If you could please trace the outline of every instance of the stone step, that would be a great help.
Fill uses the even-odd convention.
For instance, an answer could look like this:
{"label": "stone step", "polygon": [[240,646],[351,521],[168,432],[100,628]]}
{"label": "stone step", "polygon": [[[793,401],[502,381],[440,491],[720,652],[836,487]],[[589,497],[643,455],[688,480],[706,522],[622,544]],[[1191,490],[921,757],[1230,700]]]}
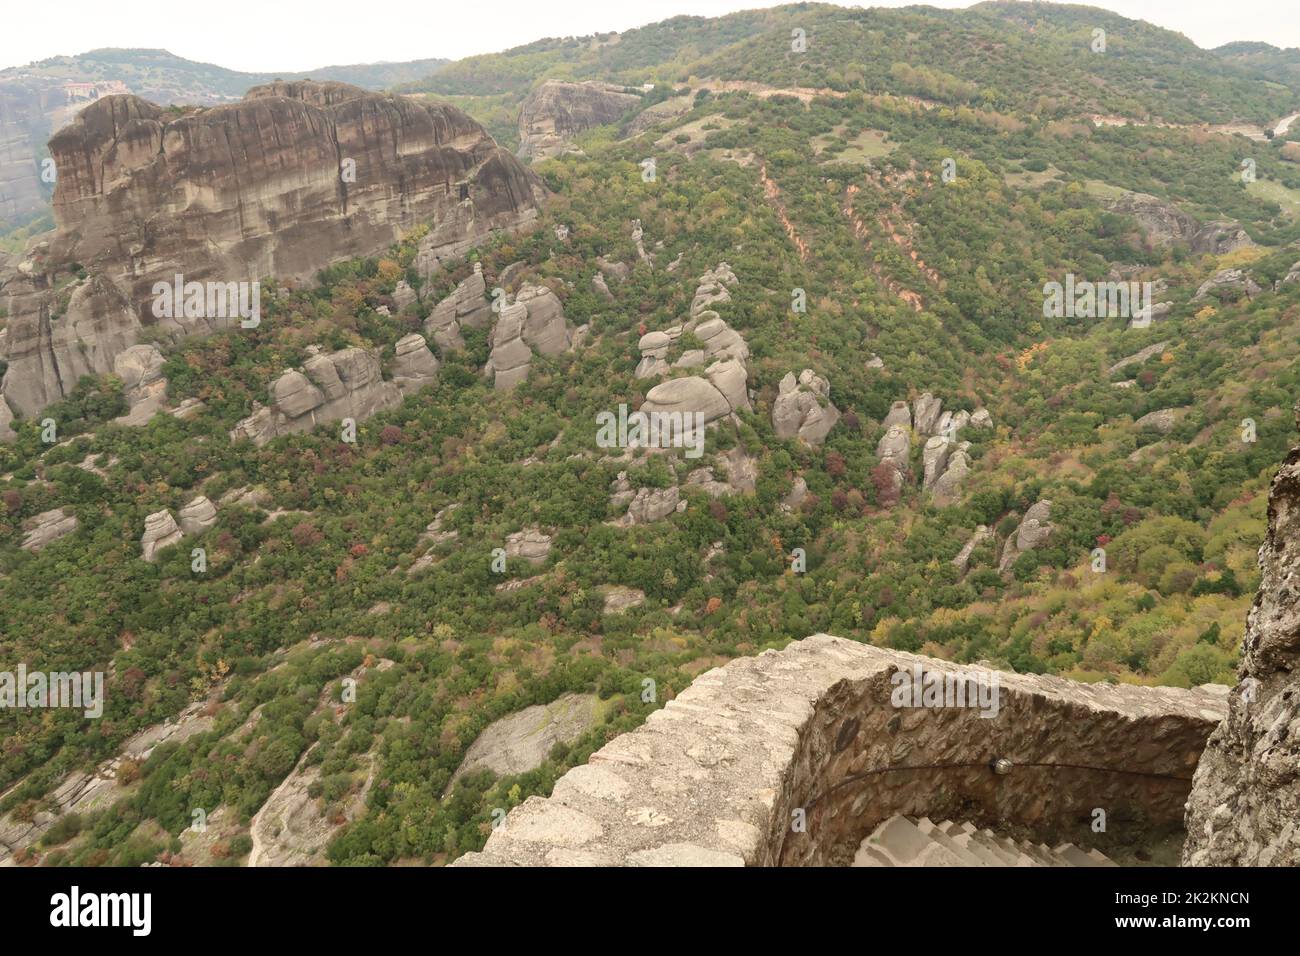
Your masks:
{"label": "stone step", "polygon": [[881,823],[861,844],[854,859],[852,866],[907,866],[1016,867],[1117,866],[1098,850],[1085,850],[1071,843],[1064,843],[1054,848],[1028,841],[1017,841],[988,829],[980,829],[968,822],[944,821],[936,823],[927,817],[894,816]]}

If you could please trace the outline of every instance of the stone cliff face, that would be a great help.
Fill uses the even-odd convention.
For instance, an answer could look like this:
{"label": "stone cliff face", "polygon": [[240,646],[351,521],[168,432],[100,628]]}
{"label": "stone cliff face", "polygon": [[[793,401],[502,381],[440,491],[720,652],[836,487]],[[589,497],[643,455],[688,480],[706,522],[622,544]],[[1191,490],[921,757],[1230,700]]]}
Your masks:
{"label": "stone cliff face", "polygon": [[1293,449],[1272,483],[1268,511],[1268,533],[1258,555],[1262,575],[1259,589],[1248,618],[1238,685],[1230,694],[1228,716],[1211,737],[1196,772],[1186,814],[1187,841],[1183,853],[1183,865],[1299,866],[1300,862],[1300,446]]}
{"label": "stone cliff face", "polygon": [[520,145],[519,154],[522,158],[535,160],[548,158],[567,151],[571,138],[586,129],[615,122],[642,101],[636,94],[622,92],[621,88],[594,82],[576,83],[545,81],[522,104],[519,121]]}
{"label": "stone cliff face", "polygon": [[46,195],[41,186],[35,134],[42,128],[44,120],[43,98],[40,90],[32,86],[16,83],[0,84],[0,225],[21,222],[37,214],[46,206]]}
{"label": "stone cliff face", "polygon": [[[536,217],[543,192],[538,180],[465,114],[447,105],[430,106],[337,83],[279,82],[251,90],[239,103],[179,114],[133,96],[110,96],[95,102],[49,142],[59,172],[54,204],[58,228],[54,238],[19,267],[19,275],[7,285],[10,315],[3,396],[12,410],[28,416],[67,394],[80,374],[112,372],[114,356],[134,343],[141,328],[157,324],[175,338],[229,326],[226,316],[154,316],[152,286],[182,273],[187,282],[252,283],[268,277],[305,279],[334,260],[376,253],[419,224],[433,223],[420,251],[426,271],[498,230],[519,228]],[[85,276],[73,278],[73,265],[83,266]]]}

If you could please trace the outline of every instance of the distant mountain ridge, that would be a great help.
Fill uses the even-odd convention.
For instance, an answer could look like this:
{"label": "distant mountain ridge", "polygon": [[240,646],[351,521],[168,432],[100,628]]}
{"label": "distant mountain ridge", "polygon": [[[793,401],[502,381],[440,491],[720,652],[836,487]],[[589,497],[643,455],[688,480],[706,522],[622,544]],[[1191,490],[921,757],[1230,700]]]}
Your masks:
{"label": "distant mountain ridge", "polygon": [[201,104],[238,100],[248,88],[275,80],[310,79],[339,81],[377,90],[425,76],[439,69],[450,61],[433,58],[406,62],[338,65],[300,72],[245,72],[187,59],[160,49],[132,48],[102,48],[71,56],[59,56],[0,71],[0,83],[13,80],[42,80],[80,82],[115,80],[125,83],[133,93],[150,99]]}

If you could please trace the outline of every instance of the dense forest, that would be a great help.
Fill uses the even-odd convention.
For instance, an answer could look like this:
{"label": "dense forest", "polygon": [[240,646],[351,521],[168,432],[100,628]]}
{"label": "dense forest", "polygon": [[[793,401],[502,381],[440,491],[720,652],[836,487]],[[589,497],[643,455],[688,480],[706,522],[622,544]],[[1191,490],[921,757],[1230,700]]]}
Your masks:
{"label": "dense forest", "polygon": [[[201,399],[205,411],[187,421],[161,414],[142,429],[112,424],[126,410],[119,380],[89,378],[45,415],[59,422],[59,443],[43,443],[39,421],[16,421],[17,442],[0,446],[0,649],[43,670],[108,670],[112,690],[98,722],[71,711],[0,712],[0,812],[31,819],[67,775],[113,758],[130,736],[200,704],[205,728],[118,773],[123,797],[107,810],[62,818],[27,858],[50,864],[130,864],[185,857],[192,808],[224,808],[231,835],[207,862],[238,863],[250,852],[249,820],[299,762],[321,768],[313,796],[340,821],[326,853],[333,864],[441,863],[483,846],[495,811],[519,804],[717,664],[819,632],[940,657],[1080,680],[1186,685],[1232,682],[1256,575],[1268,480],[1292,442],[1300,373],[1300,281],[1284,281],[1300,256],[1300,170],[1283,145],[1205,130],[1200,124],[1270,120],[1298,108],[1296,88],[1260,82],[1249,65],[1100,11],[991,3],[966,11],[864,11],[804,5],[707,21],[682,18],[623,35],[620,43],[553,41],[444,67],[418,89],[507,112],[541,76],[683,84],[704,75],[823,91],[817,96],[692,91],[689,109],[634,137],[617,124],[582,133],[579,152],[535,167],[552,196],[535,231],[495,239],[422,284],[415,266],[419,229],[382,256],[334,265],[309,284],[271,284],[262,325],[167,347],[168,400]],[[438,382],[359,425],[355,444],[328,425],[257,448],[228,434],[281,370],[301,365],[309,347],[377,346],[386,358],[478,264],[492,284],[515,263],[559,296],[568,322],[591,327],[582,348],[538,361],[517,390],[497,392],[484,377],[488,331],[466,331],[466,349],[444,353]],[[738,280],[718,312],[748,343],[753,408],[709,429],[704,459],[639,453],[626,461],[596,446],[596,414],[643,400],[651,382],[636,378],[639,336],[683,321],[701,275],[726,261]],[[878,446],[892,403],[930,392],[949,409],[988,409],[994,427],[965,433],[973,466],[959,502],[939,508],[913,479],[896,501],[880,478]],[[491,721],[571,691],[597,694],[601,721],[524,775],[467,774],[443,795],[471,743]],[[1147,329],[1120,318],[1045,318],[1042,286],[1065,275],[1158,282],[1171,308]],[[808,367],[827,379],[841,418],[821,447],[776,437],[771,414],[782,376]],[[1117,199],[1142,193],[1202,221],[1239,222],[1250,241],[1222,254],[1154,241]],[[212,528],[146,564],[139,555],[145,515],[237,492]],[[623,471],[633,488],[680,485],[687,507],[654,524],[625,526],[609,489]],[[756,464],[754,491],[714,497],[684,481],[701,464],[723,472],[738,453]],[[999,571],[999,556],[1029,507],[1050,499],[1052,537]],[[20,546],[28,519],[60,506],[77,515],[78,531],[32,555]],[[493,551],[524,527],[552,535],[549,558],[493,572]],[[1227,268],[1248,270],[1259,290],[1196,293],[1206,279]],[[594,287],[598,257],[634,265],[606,300]],[[613,586],[644,592],[643,605],[605,614],[601,597]],[[1189,126],[1094,126],[1094,111]],[[992,532],[961,568],[952,562],[980,525]],[[1095,25],[1109,34],[1104,70],[1087,45]],[[792,24],[812,38],[804,59],[788,53]],[[394,293],[401,281],[420,288],[420,300],[399,309]],[[654,263],[639,260],[630,229],[639,220]],[[430,545],[423,532],[437,514],[450,535]],[[796,507],[781,504],[800,478],[809,492]],[[923,440],[911,443],[910,473],[920,476]],[[1174,409],[1167,429],[1138,421]],[[194,571],[190,548],[202,546],[207,569]]]}

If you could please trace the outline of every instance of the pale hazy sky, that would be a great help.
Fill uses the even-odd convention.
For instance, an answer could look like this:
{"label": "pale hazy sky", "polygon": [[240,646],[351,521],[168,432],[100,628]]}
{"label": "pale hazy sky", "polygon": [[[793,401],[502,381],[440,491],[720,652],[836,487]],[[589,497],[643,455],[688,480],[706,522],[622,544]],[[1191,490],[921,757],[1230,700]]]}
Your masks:
{"label": "pale hazy sky", "polygon": [[[768,0],[390,0],[372,4],[351,0],[65,0],[53,4],[36,0],[8,0],[0,18],[0,68],[101,47],[159,47],[183,57],[250,72],[298,72],[329,65],[441,57],[450,59],[502,50],[545,37],[576,36],[631,28],[682,14],[714,16],[738,10],[778,5]],[[1236,40],[1262,40],[1278,46],[1300,46],[1300,0],[1101,0],[1092,4],[1178,31],[1205,48]],[[845,6],[905,6],[904,0],[882,0]],[[965,7],[970,0],[931,0],[934,7]]]}

